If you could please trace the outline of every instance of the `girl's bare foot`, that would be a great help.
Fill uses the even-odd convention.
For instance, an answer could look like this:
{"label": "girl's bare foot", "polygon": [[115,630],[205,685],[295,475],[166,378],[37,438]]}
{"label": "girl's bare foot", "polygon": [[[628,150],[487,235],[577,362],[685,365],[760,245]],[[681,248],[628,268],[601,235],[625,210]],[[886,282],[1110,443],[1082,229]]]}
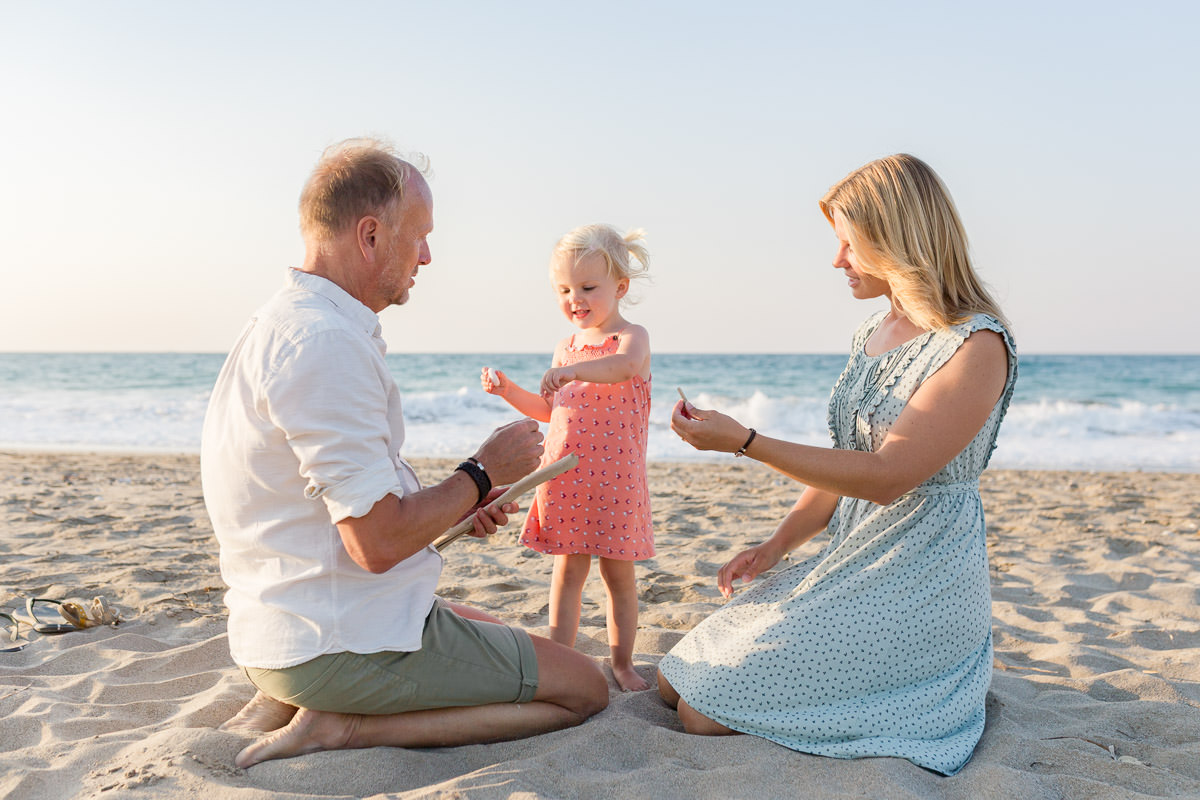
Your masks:
{"label": "girl's bare foot", "polygon": [[296,713],[298,709],[258,691],[254,697],[233,717],[220,726],[219,730],[236,733],[258,733],[274,731],[287,725]]}
{"label": "girl's bare foot", "polygon": [[356,715],[300,709],[286,726],[246,747],[235,757],[235,765],[240,768],[245,768],[267,760],[292,757],[325,750],[346,749],[353,746],[351,742],[363,719]]}
{"label": "girl's bare foot", "polygon": [[650,683],[647,681],[630,665],[623,667],[618,667],[614,665],[613,670],[614,678],[623,691],[642,691],[650,688]]}

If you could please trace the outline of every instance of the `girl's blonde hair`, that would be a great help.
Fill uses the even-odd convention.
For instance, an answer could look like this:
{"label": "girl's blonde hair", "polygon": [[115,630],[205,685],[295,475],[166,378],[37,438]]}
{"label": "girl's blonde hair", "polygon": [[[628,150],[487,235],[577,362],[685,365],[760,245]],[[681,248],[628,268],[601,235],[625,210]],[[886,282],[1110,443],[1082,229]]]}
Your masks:
{"label": "girl's blonde hair", "polygon": [[912,155],[898,154],[873,161],[849,174],[830,189],[818,204],[832,225],[835,211],[841,214],[846,224],[846,235],[862,272],[888,282],[897,305],[912,322],[927,330],[942,328],[965,321],[972,313],[986,313],[1003,322],[1004,317],[972,267],[968,253],[967,237],[948,190],[931,167]]}
{"label": "girl's blonde hair", "polygon": [[649,253],[644,243],[645,233],[643,229],[634,229],[621,236],[612,226],[604,224],[590,224],[573,229],[561,238],[555,246],[553,254],[554,259],[572,254],[574,263],[592,254],[599,254],[605,259],[609,276],[617,280],[626,279],[631,280],[646,277],[649,266]]}

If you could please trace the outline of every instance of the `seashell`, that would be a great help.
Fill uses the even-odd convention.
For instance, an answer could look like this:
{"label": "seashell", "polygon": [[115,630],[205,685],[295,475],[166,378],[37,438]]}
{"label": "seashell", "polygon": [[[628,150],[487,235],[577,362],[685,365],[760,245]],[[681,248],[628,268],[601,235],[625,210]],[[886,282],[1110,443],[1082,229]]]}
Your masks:
{"label": "seashell", "polygon": [[487,375],[490,382],[494,385],[499,385],[500,381],[499,377],[495,369],[491,367],[487,367]]}
{"label": "seashell", "polygon": [[96,596],[93,599],[90,609],[89,617],[93,624],[117,625],[120,621],[118,612],[106,604],[105,599],[101,596]]}

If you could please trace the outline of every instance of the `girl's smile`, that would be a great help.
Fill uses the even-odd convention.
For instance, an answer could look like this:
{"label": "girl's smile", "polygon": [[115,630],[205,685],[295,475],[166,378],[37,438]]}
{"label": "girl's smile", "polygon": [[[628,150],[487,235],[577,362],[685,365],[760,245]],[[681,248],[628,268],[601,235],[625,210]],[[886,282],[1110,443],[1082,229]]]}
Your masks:
{"label": "girl's smile", "polygon": [[555,258],[551,268],[551,281],[563,314],[574,324],[582,330],[596,330],[604,336],[624,327],[625,323],[619,312],[619,302],[628,290],[629,279],[616,279],[609,273],[608,264],[601,254],[593,252],[579,258],[575,252],[566,252]]}

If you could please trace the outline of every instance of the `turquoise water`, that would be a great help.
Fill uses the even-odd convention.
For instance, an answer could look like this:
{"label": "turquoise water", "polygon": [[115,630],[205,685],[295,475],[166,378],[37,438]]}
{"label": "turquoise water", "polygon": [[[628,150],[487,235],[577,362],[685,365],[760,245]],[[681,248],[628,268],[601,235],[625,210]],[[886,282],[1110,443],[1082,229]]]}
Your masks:
{"label": "turquoise water", "polygon": [[[1022,355],[1020,381],[992,464],[1005,467],[1200,471],[1200,356],[1074,356]],[[196,451],[208,394],[225,356],[218,354],[0,354],[0,447],[22,448]],[[669,431],[669,412],[681,386],[696,405],[720,409],[777,437],[826,446],[825,407],[831,386],[845,364],[845,355],[655,354],[650,458],[669,460],[716,458],[694,452]],[[474,448],[492,428],[515,417],[505,403],[482,392],[477,377],[482,366],[495,366],[526,386],[535,387],[551,358],[547,354],[393,354],[387,358],[404,395],[408,434],[405,452],[411,456],[457,456]]]}

